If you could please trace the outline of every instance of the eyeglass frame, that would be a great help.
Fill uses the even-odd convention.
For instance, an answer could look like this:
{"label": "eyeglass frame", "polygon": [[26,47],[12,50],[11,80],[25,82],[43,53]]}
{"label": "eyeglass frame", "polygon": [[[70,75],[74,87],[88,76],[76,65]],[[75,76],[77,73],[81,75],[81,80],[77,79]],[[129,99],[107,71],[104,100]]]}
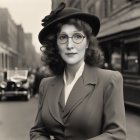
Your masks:
{"label": "eyeglass frame", "polygon": [[[78,44],[83,43],[81,42],[85,39],[83,38],[86,38],[86,36],[80,33],[75,33],[70,37],[66,34],[58,34],[57,38],[57,40],[59,36],[62,35],[66,35],[67,37],[67,41],[63,43],[59,43],[62,44],[66,44],[67,43],[69,38],[71,38],[73,42],[73,43]],[[80,34],[82,36],[82,40],[78,43],[73,40],[73,38],[75,34]]]}

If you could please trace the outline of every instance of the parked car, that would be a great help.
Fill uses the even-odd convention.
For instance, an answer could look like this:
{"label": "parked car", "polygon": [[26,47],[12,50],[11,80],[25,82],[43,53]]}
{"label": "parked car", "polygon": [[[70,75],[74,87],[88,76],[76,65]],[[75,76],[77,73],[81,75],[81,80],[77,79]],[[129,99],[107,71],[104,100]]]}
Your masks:
{"label": "parked car", "polygon": [[8,70],[7,73],[7,78],[6,80],[1,82],[0,85],[0,98],[1,100],[4,96],[5,98],[12,97],[19,97],[17,96],[23,97],[24,100],[30,100],[30,99],[32,95],[32,88],[31,88],[28,76],[28,70]]}

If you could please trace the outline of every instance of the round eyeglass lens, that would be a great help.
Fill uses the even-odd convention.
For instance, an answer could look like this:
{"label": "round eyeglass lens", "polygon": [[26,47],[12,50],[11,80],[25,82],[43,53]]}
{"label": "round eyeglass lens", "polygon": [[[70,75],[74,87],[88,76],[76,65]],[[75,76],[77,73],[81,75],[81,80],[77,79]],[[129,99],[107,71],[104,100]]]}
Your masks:
{"label": "round eyeglass lens", "polygon": [[62,34],[58,36],[58,41],[62,44],[66,43],[68,40],[68,36],[66,34]]}
{"label": "round eyeglass lens", "polygon": [[84,37],[83,35],[79,33],[75,33],[73,36],[73,42],[77,43],[81,43],[83,41]]}

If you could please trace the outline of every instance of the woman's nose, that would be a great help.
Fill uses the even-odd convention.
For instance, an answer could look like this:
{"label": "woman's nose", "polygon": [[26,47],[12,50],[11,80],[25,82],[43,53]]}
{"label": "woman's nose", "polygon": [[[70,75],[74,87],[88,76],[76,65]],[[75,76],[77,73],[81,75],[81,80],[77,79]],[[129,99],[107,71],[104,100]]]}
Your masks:
{"label": "woman's nose", "polygon": [[74,46],[74,42],[73,44],[72,38],[68,38],[67,47],[67,49],[72,49]]}

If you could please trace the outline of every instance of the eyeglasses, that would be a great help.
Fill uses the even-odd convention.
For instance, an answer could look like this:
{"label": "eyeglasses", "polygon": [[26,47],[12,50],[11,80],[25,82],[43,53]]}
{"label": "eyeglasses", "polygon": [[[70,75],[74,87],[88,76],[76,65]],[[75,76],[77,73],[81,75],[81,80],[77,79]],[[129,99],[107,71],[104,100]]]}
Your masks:
{"label": "eyeglasses", "polygon": [[85,37],[85,36],[80,33],[75,33],[71,36],[73,37],[70,37],[66,34],[59,34],[57,38],[58,42],[58,43],[63,44],[67,43],[69,38],[72,38],[72,41],[77,44],[80,44],[83,40]]}

